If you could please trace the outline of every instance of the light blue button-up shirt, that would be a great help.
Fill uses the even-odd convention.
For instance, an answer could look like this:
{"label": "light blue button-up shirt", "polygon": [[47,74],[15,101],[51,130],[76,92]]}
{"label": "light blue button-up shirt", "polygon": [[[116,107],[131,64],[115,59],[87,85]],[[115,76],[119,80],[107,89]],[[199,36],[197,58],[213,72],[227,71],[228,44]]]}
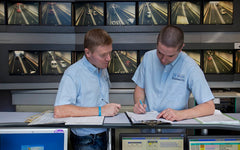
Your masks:
{"label": "light blue button-up shirt", "polygon": [[[107,69],[99,69],[94,66],[87,60],[85,56],[83,58],[74,64],[67,68],[67,70],[65,71],[60,83],[55,103],[55,106],[60,105],[67,105],[67,104],[79,106],[84,107],[95,107],[102,106],[109,102],[109,91],[110,85],[109,76],[108,74]],[[71,130],[76,134],[76,135],[81,136],[100,133],[106,131],[106,129],[94,128],[83,128],[79,129],[75,128]]]}
{"label": "light blue button-up shirt", "polygon": [[162,65],[157,55],[157,51],[156,49],[146,53],[141,63],[135,73],[132,79],[137,85],[145,90],[145,102],[147,106],[147,111],[152,111],[154,110],[160,112],[167,108],[171,108],[176,110],[180,110],[188,108],[188,101],[191,91],[193,95],[198,104],[206,102],[213,99],[214,97],[208,85],[204,75],[202,71],[195,61],[186,54],[182,52],[180,52],[177,58],[171,63],[167,65]]}

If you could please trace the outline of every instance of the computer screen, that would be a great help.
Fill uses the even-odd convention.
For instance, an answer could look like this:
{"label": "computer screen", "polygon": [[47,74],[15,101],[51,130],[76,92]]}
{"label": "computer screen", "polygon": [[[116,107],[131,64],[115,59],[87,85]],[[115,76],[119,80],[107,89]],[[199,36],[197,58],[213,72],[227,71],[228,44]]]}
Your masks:
{"label": "computer screen", "polygon": [[231,135],[229,136],[226,135],[222,136],[189,136],[188,139],[189,150],[225,150],[238,150],[240,147],[240,136],[234,135],[236,136]]}
{"label": "computer screen", "polygon": [[119,144],[120,142],[120,150],[147,150],[151,149],[162,150],[160,149],[169,150],[184,150],[185,135],[183,134],[154,134],[134,133],[120,133]]}
{"label": "computer screen", "polygon": [[31,127],[25,128],[12,128],[8,127],[10,128],[0,128],[0,150],[52,150],[67,150],[68,138],[68,129],[66,128],[35,128]]}

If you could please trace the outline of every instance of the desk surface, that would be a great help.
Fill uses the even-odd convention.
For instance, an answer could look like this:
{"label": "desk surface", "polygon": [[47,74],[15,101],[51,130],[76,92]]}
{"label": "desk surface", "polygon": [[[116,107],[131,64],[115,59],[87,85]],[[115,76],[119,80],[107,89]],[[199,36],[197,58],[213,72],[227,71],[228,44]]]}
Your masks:
{"label": "desk surface", "polygon": [[[175,122],[172,124],[168,124],[152,126],[144,125],[132,125],[131,123],[125,114],[126,113],[121,113],[113,117],[105,117],[104,122],[104,124],[99,126],[93,125],[66,125],[62,124],[40,125],[34,125],[35,127],[37,126],[46,127],[79,127],[83,128],[88,127],[101,128],[99,127],[114,128],[176,128],[197,129],[223,129],[240,131],[240,127],[239,125],[219,124],[201,124],[197,121],[194,119],[190,119],[182,121]],[[24,122],[27,118],[38,113],[39,112],[0,112],[0,127],[28,127],[27,123]],[[227,113],[228,115],[240,120],[240,113]]]}

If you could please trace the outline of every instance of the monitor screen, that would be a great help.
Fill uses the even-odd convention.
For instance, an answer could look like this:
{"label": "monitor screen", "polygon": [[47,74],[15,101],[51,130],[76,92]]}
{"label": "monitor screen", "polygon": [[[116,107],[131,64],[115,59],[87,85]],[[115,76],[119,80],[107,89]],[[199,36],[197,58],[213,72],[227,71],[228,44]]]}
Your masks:
{"label": "monitor screen", "polygon": [[139,2],[139,8],[138,6],[139,12],[139,25],[166,25],[168,22],[168,2]]}
{"label": "monitor screen", "polygon": [[199,50],[183,50],[185,53],[193,59],[194,59],[196,63],[200,66],[201,64],[200,62],[201,58],[200,60],[201,56],[201,51]]}
{"label": "monitor screen", "polygon": [[41,4],[42,8],[41,9],[42,13],[41,18],[42,16],[41,20],[43,25],[71,25],[71,7],[71,3],[57,2],[42,2]]}
{"label": "monitor screen", "polygon": [[37,2],[33,2],[15,3],[9,2],[8,5],[8,24],[12,24],[27,25],[35,25],[39,24],[39,3]]}
{"label": "monitor screen", "polygon": [[39,74],[39,52],[35,51],[25,51],[18,50],[14,51],[9,51],[9,58],[8,62],[9,66],[9,74],[16,75],[23,75],[27,74],[30,75]]}
{"label": "monitor screen", "polygon": [[120,150],[135,150],[133,149],[142,150],[147,150],[152,149],[161,150],[161,149],[165,150],[169,149],[170,150],[184,150],[185,136],[184,134],[152,134],[134,133],[120,133],[119,144],[120,142]]}
{"label": "monitor screen", "polygon": [[104,3],[102,2],[85,2],[83,3],[76,3],[75,6],[75,25],[78,26],[89,26],[104,25]]}
{"label": "monitor screen", "polygon": [[216,150],[238,150],[240,146],[240,136],[234,136],[232,135],[228,136],[224,135],[226,136],[189,136],[188,139],[189,150],[209,150],[207,149]]}
{"label": "monitor screen", "polygon": [[200,24],[200,5],[201,5],[200,1],[182,1],[180,2],[172,2],[171,5],[171,23],[174,24]]}
{"label": "monitor screen", "polygon": [[137,67],[137,51],[126,51],[116,50],[112,52],[112,58],[108,68],[110,74],[111,73],[123,74],[130,73],[134,73]]}
{"label": "monitor screen", "polygon": [[227,1],[219,1],[205,0],[204,2],[203,23],[204,24],[232,24],[233,22],[233,1],[231,0]]}
{"label": "monitor screen", "polygon": [[113,25],[111,26],[118,25],[134,25],[136,24],[136,20],[135,16],[136,12],[136,3],[134,2],[107,2],[107,25]]}
{"label": "monitor screen", "polygon": [[0,2],[0,24],[5,24],[5,12],[4,3],[2,2]]}
{"label": "monitor screen", "polygon": [[66,69],[70,66],[72,61],[71,52],[55,51],[46,51],[42,53],[42,74],[63,74]]}
{"label": "monitor screen", "polygon": [[220,73],[233,73],[233,51],[231,50],[205,50],[204,53],[204,73],[215,73],[219,74]]}
{"label": "monitor screen", "polygon": [[30,127],[24,128],[12,128],[8,127],[10,128],[0,128],[0,150],[5,150],[9,149],[10,150],[49,150],[47,149],[56,150],[67,150],[68,145],[68,129],[66,128],[34,128]]}

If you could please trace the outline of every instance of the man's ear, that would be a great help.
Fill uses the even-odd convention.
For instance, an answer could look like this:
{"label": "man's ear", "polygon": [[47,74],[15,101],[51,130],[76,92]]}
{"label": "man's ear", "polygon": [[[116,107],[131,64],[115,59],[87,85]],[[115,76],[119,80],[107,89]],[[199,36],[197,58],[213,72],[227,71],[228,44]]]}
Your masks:
{"label": "man's ear", "polygon": [[91,51],[87,48],[84,49],[86,57],[89,58],[91,53]]}

